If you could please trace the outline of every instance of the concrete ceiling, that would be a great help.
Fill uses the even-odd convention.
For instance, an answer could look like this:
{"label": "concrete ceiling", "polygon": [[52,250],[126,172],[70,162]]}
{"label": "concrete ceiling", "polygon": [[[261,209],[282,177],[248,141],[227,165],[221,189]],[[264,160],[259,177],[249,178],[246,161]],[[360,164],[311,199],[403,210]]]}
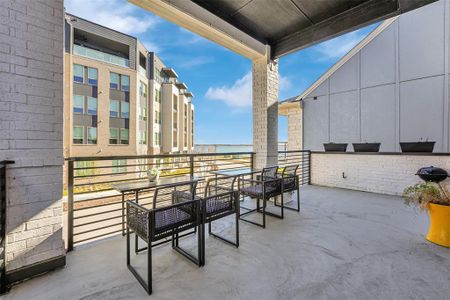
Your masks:
{"label": "concrete ceiling", "polygon": [[259,41],[272,47],[272,56],[276,58],[319,42],[364,26],[405,12],[422,6],[437,0],[191,0],[191,1]]}
{"label": "concrete ceiling", "polygon": [[282,56],[373,23],[395,16],[431,3],[438,0],[127,0],[137,5],[231,50],[252,59],[264,57],[269,53],[272,58],[278,58]]}

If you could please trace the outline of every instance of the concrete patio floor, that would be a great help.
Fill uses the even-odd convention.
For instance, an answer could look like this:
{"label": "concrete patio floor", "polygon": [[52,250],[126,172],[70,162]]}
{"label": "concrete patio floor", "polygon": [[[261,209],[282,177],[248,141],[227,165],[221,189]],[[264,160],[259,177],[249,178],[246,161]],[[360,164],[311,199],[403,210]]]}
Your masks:
{"label": "concrete patio floor", "polygon": [[[301,191],[302,213],[287,211],[284,221],[269,217],[267,229],[262,229],[241,221],[241,246],[238,250],[211,237],[206,240],[206,267],[199,268],[177,254],[167,245],[154,249],[154,291],[150,298],[128,270],[125,263],[125,238],[118,237],[77,248],[67,256],[67,267],[30,280],[14,287],[3,299],[244,299],[450,299],[450,250],[424,241],[428,222],[427,215],[404,205],[401,198],[368,193],[312,186],[306,186]],[[216,224],[215,229],[231,236],[233,232],[232,219]],[[132,264],[145,266],[145,253],[133,258]],[[196,238],[190,237],[183,240],[182,244],[192,249]]]}

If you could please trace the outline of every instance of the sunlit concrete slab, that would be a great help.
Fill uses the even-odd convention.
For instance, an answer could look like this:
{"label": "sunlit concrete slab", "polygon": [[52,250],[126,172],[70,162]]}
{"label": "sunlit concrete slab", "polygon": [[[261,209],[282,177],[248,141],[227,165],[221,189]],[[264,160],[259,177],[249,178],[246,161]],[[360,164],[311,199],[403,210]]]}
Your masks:
{"label": "sunlit concrete slab", "polygon": [[[127,269],[125,262],[125,239],[120,237],[83,246],[68,254],[66,268],[32,279],[13,288],[3,299],[268,299],[447,299],[450,292],[450,250],[427,242],[424,237],[428,223],[428,216],[404,205],[401,198],[368,193],[311,186],[307,186],[301,190],[302,213],[288,211],[284,220],[269,218],[267,228],[263,229],[241,222],[241,247],[237,249],[209,237],[206,242],[206,266],[200,269],[171,250],[169,245],[154,249],[154,291],[150,298]],[[233,220],[229,219],[216,224],[215,230],[231,237],[234,231]],[[146,257],[143,252],[131,262],[143,273]],[[191,237],[183,240],[183,245],[194,251],[195,238]]]}

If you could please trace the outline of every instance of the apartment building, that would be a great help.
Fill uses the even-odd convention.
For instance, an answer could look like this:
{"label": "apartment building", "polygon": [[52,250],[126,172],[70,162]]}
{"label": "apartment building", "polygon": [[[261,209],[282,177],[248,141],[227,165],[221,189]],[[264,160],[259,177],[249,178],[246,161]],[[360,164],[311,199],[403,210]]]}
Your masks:
{"label": "apartment building", "polygon": [[[192,121],[194,109],[192,102],[193,95],[187,90],[187,86],[179,80],[175,70],[164,65],[155,53],[148,50],[138,39],[66,13],[65,20],[65,31],[64,120],[64,148],[66,157],[85,156],[140,155],[150,154],[189,152],[193,150],[193,125]],[[166,114],[169,107],[174,109],[172,114]],[[186,115],[186,120],[180,117]]]}

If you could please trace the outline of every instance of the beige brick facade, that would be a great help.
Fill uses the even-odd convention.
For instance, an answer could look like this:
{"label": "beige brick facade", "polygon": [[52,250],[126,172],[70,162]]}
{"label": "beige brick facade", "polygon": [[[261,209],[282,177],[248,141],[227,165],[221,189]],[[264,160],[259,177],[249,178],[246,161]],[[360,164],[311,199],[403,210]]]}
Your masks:
{"label": "beige brick facade", "polygon": [[288,139],[287,150],[303,150],[303,141],[302,137],[303,133],[302,122],[302,111],[300,107],[300,104],[296,103],[296,106],[288,109],[287,113],[288,121]]}
{"label": "beige brick facade", "polygon": [[256,153],[255,162],[255,168],[261,168],[270,165],[276,165],[278,156],[278,60],[268,62],[267,58],[261,58],[253,61],[253,149]]}

